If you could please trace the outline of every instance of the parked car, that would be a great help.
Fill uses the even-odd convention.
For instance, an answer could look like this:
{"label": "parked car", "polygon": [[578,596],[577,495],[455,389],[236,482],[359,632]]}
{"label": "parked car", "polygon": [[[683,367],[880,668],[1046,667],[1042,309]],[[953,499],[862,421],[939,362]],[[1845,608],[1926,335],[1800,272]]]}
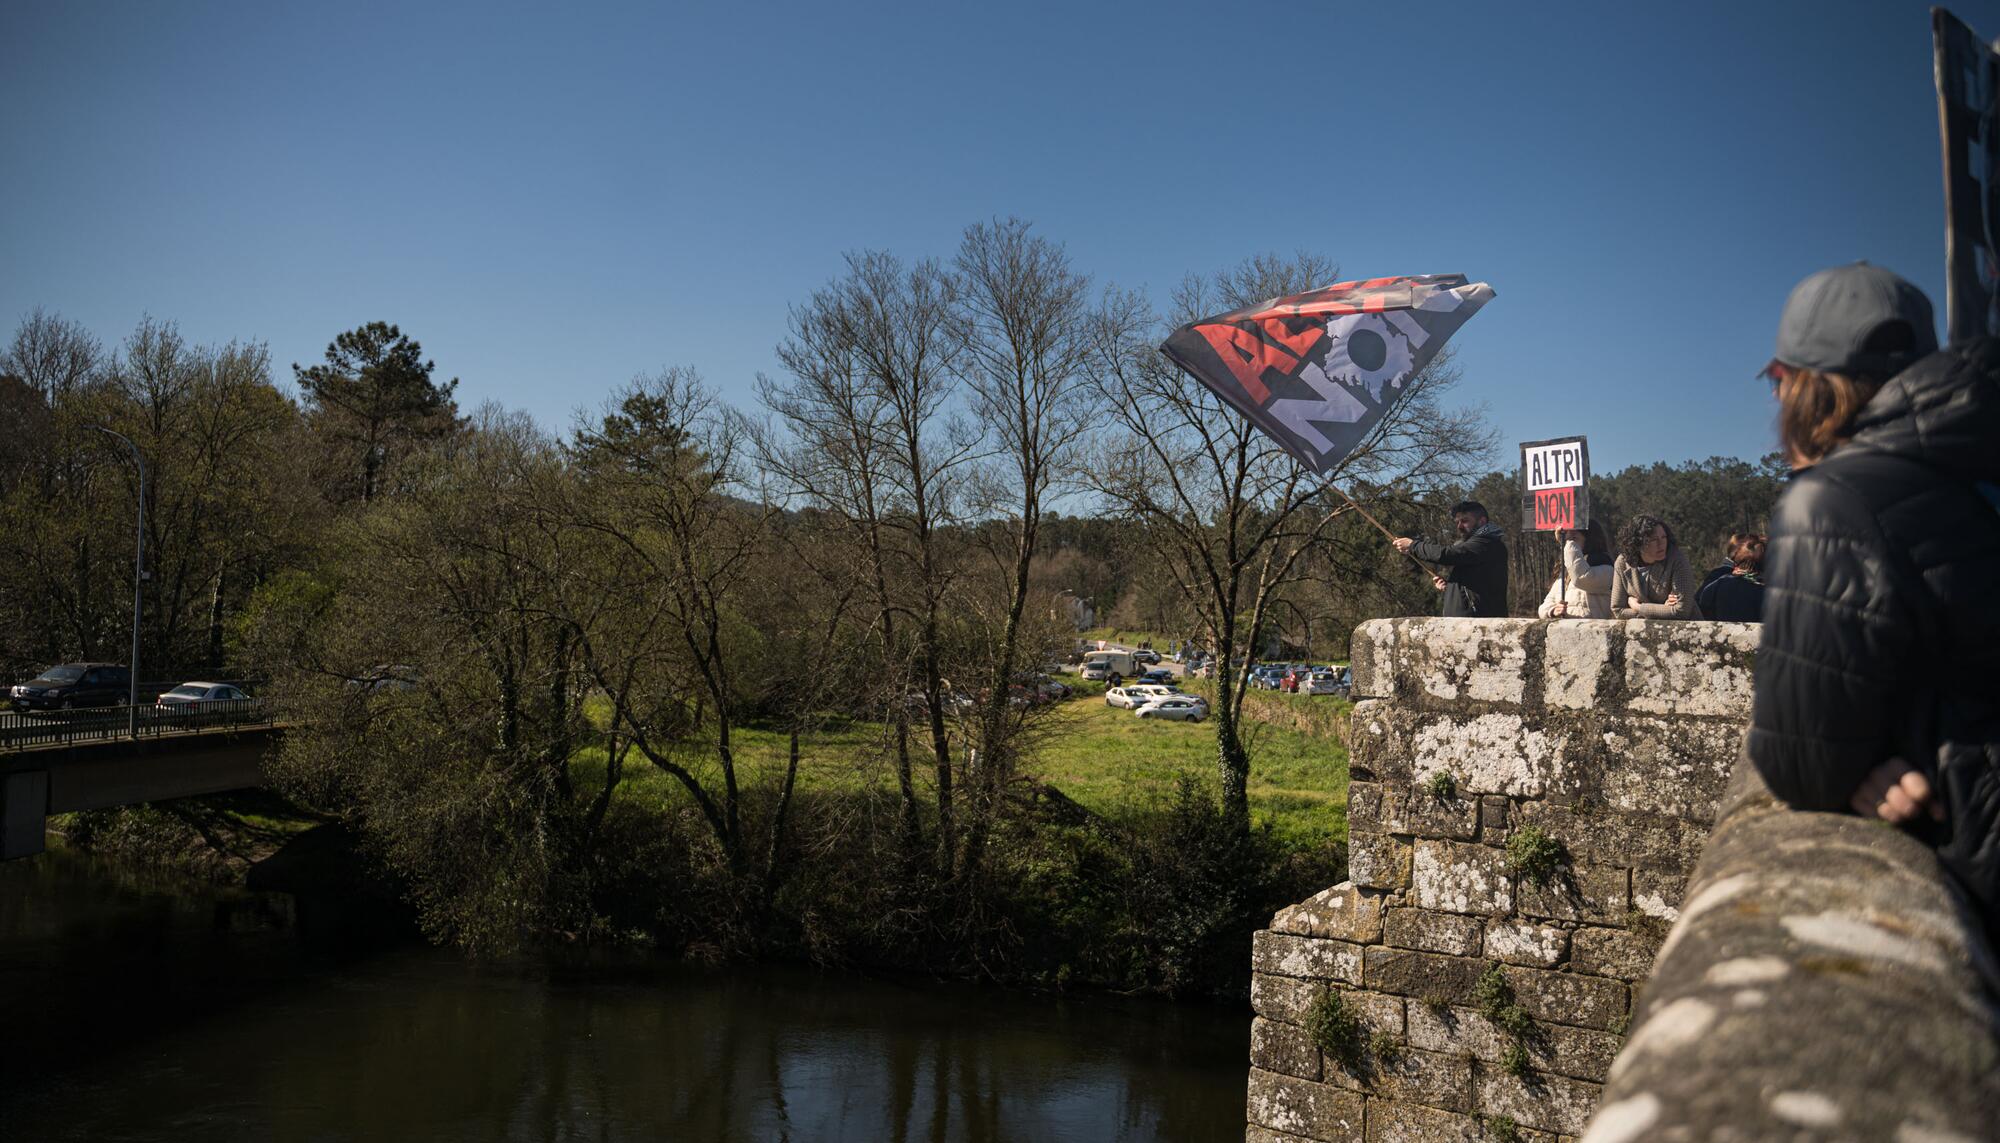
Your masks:
{"label": "parked car", "polygon": [[1305,687],[1305,693],[1312,695],[1327,695],[1344,696],[1347,692],[1346,687],[1341,683],[1339,673],[1332,671],[1321,671],[1313,673]]}
{"label": "parked car", "polygon": [[1139,707],[1135,712],[1137,717],[1199,722],[1207,716],[1209,709],[1205,699],[1194,695],[1175,694],[1158,698]]}
{"label": "parked car", "polygon": [[1137,682],[1151,684],[1172,685],[1175,680],[1174,674],[1169,670],[1162,668],[1157,668],[1146,672],[1138,678]]}
{"label": "parked car", "polygon": [[1122,687],[1115,687],[1106,691],[1106,705],[1128,709],[1135,709],[1157,698],[1170,696],[1180,693],[1172,687],[1156,684],[1133,684]]}
{"label": "parked car", "polygon": [[1035,690],[1047,701],[1055,702],[1069,699],[1073,693],[1072,688],[1067,684],[1052,678],[1048,672],[1036,675],[1033,682]]}
{"label": "parked car", "polygon": [[1250,680],[1250,686],[1254,689],[1278,690],[1283,679],[1282,668],[1269,665],[1262,665],[1253,670]]}
{"label": "parked car", "polygon": [[1130,653],[1135,663],[1151,666],[1159,664],[1162,660],[1162,655],[1148,647],[1143,647]]}
{"label": "parked car", "polygon": [[229,684],[199,681],[182,684],[158,696],[155,703],[156,713],[186,713],[214,708],[226,703],[241,703],[251,701],[251,697],[235,686]]}
{"label": "parked car", "polygon": [[131,681],[127,668],[121,665],[102,663],[73,663],[51,667],[32,680],[11,687],[11,706],[18,711],[39,711],[122,705],[128,700]]}

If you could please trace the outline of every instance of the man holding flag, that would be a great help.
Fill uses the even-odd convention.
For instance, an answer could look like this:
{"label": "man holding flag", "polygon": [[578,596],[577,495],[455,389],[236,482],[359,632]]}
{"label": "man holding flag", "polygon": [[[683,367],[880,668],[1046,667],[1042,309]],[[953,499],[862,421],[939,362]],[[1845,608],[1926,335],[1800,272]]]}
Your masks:
{"label": "man holding flag", "polygon": [[1446,617],[1505,617],[1508,612],[1508,558],[1502,528],[1491,522],[1486,509],[1479,502],[1467,500],[1453,506],[1452,513],[1459,541],[1448,546],[1401,536],[1391,541],[1398,551],[1446,569],[1442,576],[1433,575],[1433,583],[1442,593],[1442,615]]}
{"label": "man holding flag", "polygon": [[[1176,330],[1161,348],[1171,360],[1246,417],[1309,470],[1327,477],[1374,432],[1417,374],[1435,358],[1447,339],[1495,294],[1490,286],[1454,274],[1379,278],[1340,283],[1198,320]],[[1507,612],[1506,551],[1501,532],[1480,505],[1468,501],[1454,507],[1461,542],[1446,547],[1397,537],[1337,486],[1329,485],[1406,555],[1446,566],[1443,576],[1425,566],[1443,595],[1446,616],[1501,616]]]}

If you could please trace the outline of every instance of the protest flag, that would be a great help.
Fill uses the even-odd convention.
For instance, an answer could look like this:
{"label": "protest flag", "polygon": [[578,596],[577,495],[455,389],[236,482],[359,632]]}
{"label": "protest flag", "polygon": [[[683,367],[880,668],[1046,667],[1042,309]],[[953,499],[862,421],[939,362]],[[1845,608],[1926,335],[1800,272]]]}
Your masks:
{"label": "protest flag", "polygon": [[1325,474],[1356,448],[1403,394],[1407,382],[1433,360],[1448,338],[1492,296],[1492,287],[1454,274],[1347,281],[1199,320],[1174,331],[1160,348],[1171,360],[1239,411],[1313,472]]}

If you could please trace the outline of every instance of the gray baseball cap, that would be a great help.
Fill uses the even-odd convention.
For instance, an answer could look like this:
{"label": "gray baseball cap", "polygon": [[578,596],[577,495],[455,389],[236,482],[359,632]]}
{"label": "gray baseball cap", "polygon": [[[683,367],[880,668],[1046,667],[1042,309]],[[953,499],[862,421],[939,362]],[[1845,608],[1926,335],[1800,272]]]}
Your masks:
{"label": "gray baseball cap", "polygon": [[1862,262],[1822,270],[1807,277],[1792,290],[1780,319],[1773,365],[1888,378],[1938,348],[1932,306],[1921,290],[1894,272]]}

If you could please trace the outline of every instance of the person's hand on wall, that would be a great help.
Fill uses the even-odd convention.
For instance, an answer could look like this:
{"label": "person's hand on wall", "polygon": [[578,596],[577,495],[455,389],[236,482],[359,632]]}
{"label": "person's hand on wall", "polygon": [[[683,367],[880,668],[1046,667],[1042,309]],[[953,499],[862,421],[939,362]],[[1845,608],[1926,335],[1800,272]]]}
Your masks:
{"label": "person's hand on wall", "polygon": [[1555,604],[1551,611],[1551,618],[1561,618],[1567,616],[1567,603],[1564,601]]}
{"label": "person's hand on wall", "polygon": [[1861,816],[1898,824],[1911,821],[1924,812],[1941,822],[1945,817],[1944,807],[1933,797],[1932,788],[1926,776],[1901,759],[1891,759],[1870,772],[1849,800],[1851,807]]}
{"label": "person's hand on wall", "polygon": [[1671,608],[1678,608],[1681,603],[1681,596],[1676,592],[1668,595],[1664,601],[1664,606]]}

